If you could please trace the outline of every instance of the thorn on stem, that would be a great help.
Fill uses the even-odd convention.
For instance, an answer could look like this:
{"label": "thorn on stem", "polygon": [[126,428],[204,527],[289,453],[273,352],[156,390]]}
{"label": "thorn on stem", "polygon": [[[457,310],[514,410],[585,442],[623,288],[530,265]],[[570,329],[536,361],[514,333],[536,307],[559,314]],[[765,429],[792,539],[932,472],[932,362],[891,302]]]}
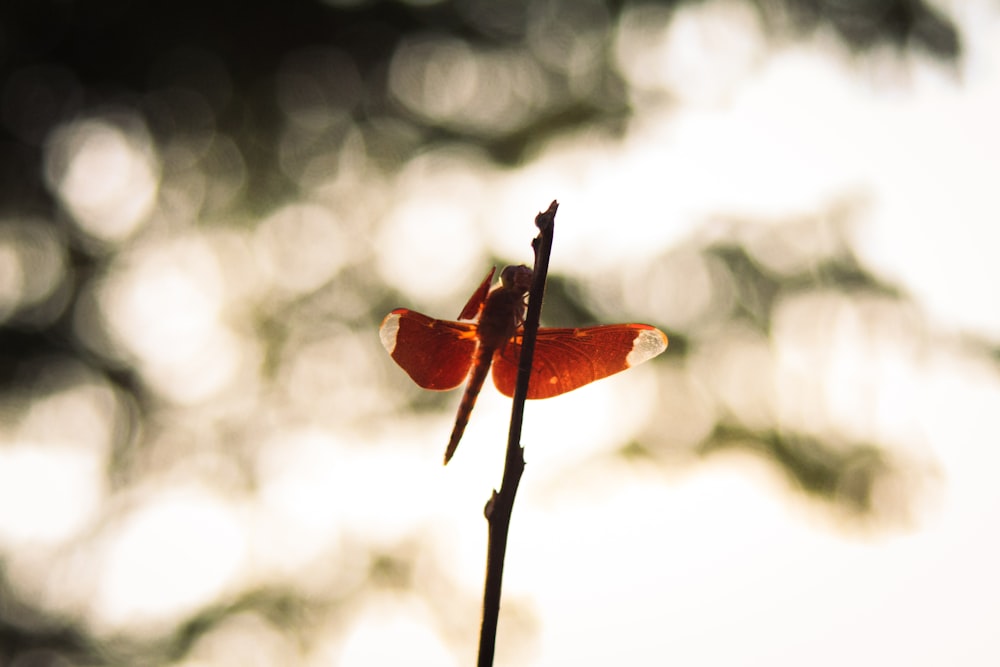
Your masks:
{"label": "thorn on stem", "polygon": [[484,507],[484,515],[487,520],[491,519],[496,501],[498,497],[498,492],[494,489],[489,500],[487,502]]}

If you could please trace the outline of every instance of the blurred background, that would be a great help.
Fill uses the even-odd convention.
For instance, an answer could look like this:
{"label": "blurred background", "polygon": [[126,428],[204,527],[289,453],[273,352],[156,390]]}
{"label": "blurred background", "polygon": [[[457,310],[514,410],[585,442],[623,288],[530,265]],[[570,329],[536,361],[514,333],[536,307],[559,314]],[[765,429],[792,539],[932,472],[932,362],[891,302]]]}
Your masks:
{"label": "blurred background", "polygon": [[297,0],[292,2],[11,1],[0,8],[0,665],[22,667],[91,665],[252,666],[469,665],[475,657],[486,546],[483,506],[500,479],[510,401],[486,388],[453,463],[440,465],[459,396],[419,390],[378,344],[377,325],[394,306],[454,318],[492,264],[530,263],[534,214],[560,200],[544,323],[554,327],[644,321],[666,330],[671,347],[654,362],[555,399],[528,403],[524,435],[527,466],[514,512],[498,641],[497,665],[995,665],[1000,663],[999,486],[1000,448],[1000,244],[1000,7],[995,0],[725,0],[642,2],[587,0]]}

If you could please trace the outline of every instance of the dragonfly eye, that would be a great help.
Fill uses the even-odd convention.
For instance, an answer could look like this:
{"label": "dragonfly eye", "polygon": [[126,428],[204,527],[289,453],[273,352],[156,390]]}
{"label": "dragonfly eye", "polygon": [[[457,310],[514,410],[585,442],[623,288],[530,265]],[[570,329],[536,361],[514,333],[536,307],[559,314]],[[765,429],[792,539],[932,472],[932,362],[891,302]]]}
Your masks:
{"label": "dragonfly eye", "polygon": [[512,288],[525,293],[529,291],[531,286],[533,275],[532,270],[523,264],[518,266],[508,266],[504,268],[501,274],[501,280],[503,287]]}

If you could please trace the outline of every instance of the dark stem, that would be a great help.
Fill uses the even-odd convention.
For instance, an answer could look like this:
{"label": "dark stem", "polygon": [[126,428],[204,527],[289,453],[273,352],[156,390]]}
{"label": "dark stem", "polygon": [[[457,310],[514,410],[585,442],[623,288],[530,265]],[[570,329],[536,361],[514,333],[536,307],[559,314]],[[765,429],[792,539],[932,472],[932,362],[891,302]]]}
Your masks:
{"label": "dark stem", "polygon": [[485,508],[485,513],[488,523],[488,552],[483,604],[483,614],[477,667],[492,667],[494,658],[505,554],[514,500],[524,467],[523,449],[520,443],[524,408],[527,393],[554,230],[554,218],[559,204],[554,200],[546,211],[536,216],[536,225],[540,231],[532,243],[535,253],[533,276],[524,328],[518,375],[514,395],[502,482],[499,491],[494,491]]}

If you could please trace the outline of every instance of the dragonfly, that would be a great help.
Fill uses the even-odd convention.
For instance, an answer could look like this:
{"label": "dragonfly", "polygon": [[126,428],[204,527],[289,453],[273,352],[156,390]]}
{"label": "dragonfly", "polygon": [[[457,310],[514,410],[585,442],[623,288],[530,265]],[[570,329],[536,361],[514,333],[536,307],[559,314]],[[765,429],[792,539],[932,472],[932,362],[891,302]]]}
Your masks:
{"label": "dragonfly", "polygon": [[[452,390],[465,382],[466,386],[444,457],[445,465],[451,460],[467,425],[473,408],[491,367],[494,385],[504,396],[513,396],[517,378],[528,292],[532,281],[532,269],[522,265],[504,267],[498,285],[491,287],[495,271],[494,266],[462,310],[457,321],[441,320],[404,308],[395,309],[384,318],[379,331],[381,341],[393,360],[422,388],[440,391]],[[527,399],[543,399],[559,395],[640,364],[662,353],[669,343],[666,335],[655,327],[644,324],[616,324],[578,328],[538,328]]]}

